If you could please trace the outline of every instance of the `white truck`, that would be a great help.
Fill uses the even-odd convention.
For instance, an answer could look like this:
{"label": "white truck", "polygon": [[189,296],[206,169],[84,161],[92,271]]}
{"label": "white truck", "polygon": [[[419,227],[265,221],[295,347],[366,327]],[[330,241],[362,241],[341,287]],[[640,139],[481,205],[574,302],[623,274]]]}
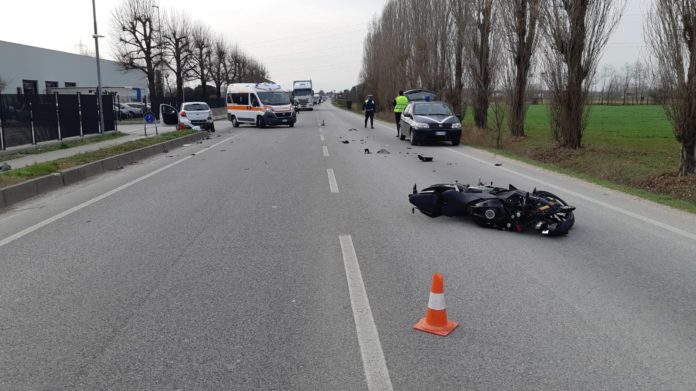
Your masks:
{"label": "white truck", "polygon": [[299,80],[293,82],[293,93],[292,91],[293,100],[296,110],[313,110],[314,105],[313,100],[314,92],[312,88],[312,80]]}

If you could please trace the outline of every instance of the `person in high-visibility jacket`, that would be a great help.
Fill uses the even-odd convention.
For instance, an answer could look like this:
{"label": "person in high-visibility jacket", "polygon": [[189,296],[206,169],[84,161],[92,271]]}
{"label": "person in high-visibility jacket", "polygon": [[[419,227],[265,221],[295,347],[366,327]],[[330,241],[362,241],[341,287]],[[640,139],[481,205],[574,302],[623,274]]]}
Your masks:
{"label": "person in high-visibility jacket", "polygon": [[397,137],[400,137],[400,120],[402,114],[409,102],[407,97],[404,96],[403,91],[399,91],[399,95],[394,99],[393,104],[395,116],[397,131]]}

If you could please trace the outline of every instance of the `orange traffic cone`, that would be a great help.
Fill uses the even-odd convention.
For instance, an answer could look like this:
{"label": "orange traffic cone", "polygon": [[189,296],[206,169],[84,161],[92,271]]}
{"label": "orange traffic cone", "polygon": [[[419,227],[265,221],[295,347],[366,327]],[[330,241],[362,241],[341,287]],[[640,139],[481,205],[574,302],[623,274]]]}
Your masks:
{"label": "orange traffic cone", "polygon": [[452,332],[459,324],[447,319],[447,313],[445,307],[445,302],[443,276],[439,273],[434,273],[433,279],[426,316],[414,325],[414,329],[442,336],[446,336]]}

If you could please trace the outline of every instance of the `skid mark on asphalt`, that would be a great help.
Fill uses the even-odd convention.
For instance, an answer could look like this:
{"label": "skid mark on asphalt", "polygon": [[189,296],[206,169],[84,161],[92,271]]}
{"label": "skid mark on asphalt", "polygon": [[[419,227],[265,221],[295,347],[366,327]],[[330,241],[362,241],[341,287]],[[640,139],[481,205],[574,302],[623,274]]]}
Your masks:
{"label": "skid mark on asphalt", "polygon": [[378,333],[376,325],[374,321],[356,253],[354,247],[351,235],[340,235],[339,239],[343,257],[350,298],[363,364],[368,389],[372,391],[393,389]]}

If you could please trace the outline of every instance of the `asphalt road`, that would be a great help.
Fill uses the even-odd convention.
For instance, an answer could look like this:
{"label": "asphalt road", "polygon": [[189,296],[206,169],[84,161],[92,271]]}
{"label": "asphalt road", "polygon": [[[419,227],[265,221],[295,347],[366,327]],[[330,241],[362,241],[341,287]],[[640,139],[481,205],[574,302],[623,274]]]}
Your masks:
{"label": "asphalt road", "polygon": [[[324,104],[313,112],[302,112],[296,128],[234,128],[220,120],[213,138],[19,205],[0,215],[0,390],[419,390],[696,390],[696,217],[463,146],[433,145],[413,147],[397,139],[393,127],[378,123],[375,130],[362,128],[362,118]],[[551,238],[478,228],[470,220],[412,214],[406,196],[414,186],[453,181],[475,183],[480,176],[484,182],[550,190],[577,207],[576,225],[567,237]],[[444,274],[448,314],[461,326],[445,339],[411,329],[425,311],[433,272]],[[434,163],[419,162],[415,153],[432,155]]]}

